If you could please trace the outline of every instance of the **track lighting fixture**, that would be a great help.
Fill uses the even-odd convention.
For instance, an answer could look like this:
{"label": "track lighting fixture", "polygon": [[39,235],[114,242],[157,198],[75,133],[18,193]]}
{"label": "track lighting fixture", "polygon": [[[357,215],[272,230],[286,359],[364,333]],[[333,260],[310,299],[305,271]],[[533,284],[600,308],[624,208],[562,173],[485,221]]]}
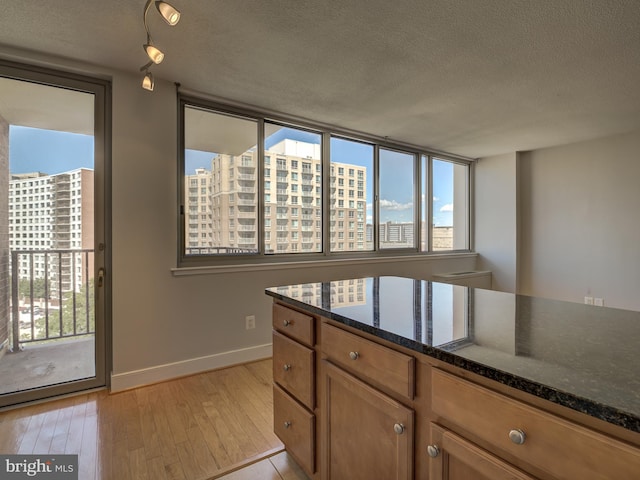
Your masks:
{"label": "track lighting fixture", "polygon": [[143,45],[143,47],[149,58],[153,63],[158,64],[162,62],[164,58],[164,53],[152,44],[148,43]]}
{"label": "track lighting fixture", "polygon": [[163,1],[156,1],[155,4],[157,9],[162,16],[166,23],[171,26],[175,26],[178,22],[180,18],[180,12],[171,5]]}
{"label": "track lighting fixture", "polygon": [[153,91],[154,87],[154,82],[153,75],[148,71],[146,71],[145,75],[142,82],[142,88],[149,91]]}
{"label": "track lighting fixture", "polygon": [[[147,40],[143,47],[150,61],[139,70],[146,72],[142,82],[142,87],[146,90],[153,91],[154,85],[153,75],[149,72],[149,68],[154,64],[158,64],[162,62],[164,58],[164,53],[153,44],[147,21],[147,15],[153,0],[147,0],[144,7],[143,14],[143,23],[147,36]],[[167,2],[157,0],[155,3],[156,8],[164,20],[168,25],[173,26],[177,24],[180,18],[180,12]]]}

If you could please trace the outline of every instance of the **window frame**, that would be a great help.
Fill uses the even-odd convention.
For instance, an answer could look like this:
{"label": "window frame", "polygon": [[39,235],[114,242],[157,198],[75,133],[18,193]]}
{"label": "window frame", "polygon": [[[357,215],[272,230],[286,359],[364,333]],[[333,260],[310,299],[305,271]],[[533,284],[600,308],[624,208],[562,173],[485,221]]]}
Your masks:
{"label": "window frame", "polygon": [[[178,110],[177,213],[177,268],[208,267],[312,261],[338,259],[404,256],[418,255],[423,256],[473,252],[473,214],[474,159],[378,137],[359,132],[354,132],[327,125],[274,114],[256,109],[225,104],[178,92],[177,97]],[[257,231],[258,253],[215,254],[189,255],[185,254],[187,242],[185,223],[186,208],[185,163],[185,110],[189,107],[257,122],[257,178],[256,184],[257,210]],[[265,252],[265,168],[271,168],[269,180],[273,180],[273,171],[277,155],[270,155],[270,164],[265,167],[265,124],[274,124],[320,135],[321,165],[321,251],[312,253],[278,253],[277,248],[271,253]],[[373,249],[360,251],[330,251],[330,197],[331,137],[373,145],[374,150],[372,216]],[[412,155],[414,160],[414,210],[413,214],[414,230],[414,243],[413,247],[389,248],[379,249],[379,156],[380,148]],[[466,217],[468,249],[432,251],[433,189],[432,163],[435,158],[468,167]],[[422,227],[423,193],[428,198],[425,218],[428,222],[426,250],[422,251],[423,236]],[[427,170],[427,192],[422,191],[422,158],[426,158]],[[364,243],[367,244],[367,211],[365,210],[364,229]],[[349,188],[345,185],[345,200]],[[356,196],[353,201],[362,201]],[[271,239],[275,238],[271,232]]]}

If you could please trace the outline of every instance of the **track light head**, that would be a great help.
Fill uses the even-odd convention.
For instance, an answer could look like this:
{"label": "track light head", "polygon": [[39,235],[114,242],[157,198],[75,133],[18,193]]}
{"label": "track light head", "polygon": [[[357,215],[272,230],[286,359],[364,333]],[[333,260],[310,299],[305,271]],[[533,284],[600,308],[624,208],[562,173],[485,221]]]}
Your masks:
{"label": "track light head", "polygon": [[162,62],[164,58],[164,53],[157,48],[151,43],[143,44],[143,47],[149,58],[153,63],[158,64]]}
{"label": "track light head", "polygon": [[143,79],[142,84],[142,88],[149,91],[153,91],[154,87],[154,79],[152,74],[151,73],[147,71]]}
{"label": "track light head", "polygon": [[177,24],[180,18],[180,12],[167,2],[161,1],[159,0],[154,3],[157,9],[168,25],[173,26]]}

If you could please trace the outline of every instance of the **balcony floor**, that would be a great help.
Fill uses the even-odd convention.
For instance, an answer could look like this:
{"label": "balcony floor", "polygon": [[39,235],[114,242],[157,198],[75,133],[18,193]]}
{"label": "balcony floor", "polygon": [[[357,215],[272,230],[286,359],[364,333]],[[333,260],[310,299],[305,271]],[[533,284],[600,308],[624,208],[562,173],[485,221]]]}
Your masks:
{"label": "balcony floor", "polygon": [[0,382],[0,394],[4,394],[91,377],[95,376],[94,336],[92,335],[77,339],[61,340],[45,344],[27,344],[22,351],[14,353],[6,353],[0,360],[0,370],[2,374],[2,382]]}

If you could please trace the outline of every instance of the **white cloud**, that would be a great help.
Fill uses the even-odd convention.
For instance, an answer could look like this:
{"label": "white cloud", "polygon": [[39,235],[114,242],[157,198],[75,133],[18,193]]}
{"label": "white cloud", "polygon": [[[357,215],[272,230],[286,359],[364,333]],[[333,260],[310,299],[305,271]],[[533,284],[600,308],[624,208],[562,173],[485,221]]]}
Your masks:
{"label": "white cloud", "polygon": [[442,212],[453,212],[454,210],[454,206],[451,202],[451,204],[447,204],[441,207],[439,211]]}
{"label": "white cloud", "polygon": [[406,210],[413,208],[413,203],[409,202],[405,204],[401,204],[394,200],[389,200],[381,199],[379,203],[380,209],[395,211],[399,211]]}
{"label": "white cloud", "polygon": [[436,202],[440,200],[439,197],[434,196],[433,198],[433,202]]}

